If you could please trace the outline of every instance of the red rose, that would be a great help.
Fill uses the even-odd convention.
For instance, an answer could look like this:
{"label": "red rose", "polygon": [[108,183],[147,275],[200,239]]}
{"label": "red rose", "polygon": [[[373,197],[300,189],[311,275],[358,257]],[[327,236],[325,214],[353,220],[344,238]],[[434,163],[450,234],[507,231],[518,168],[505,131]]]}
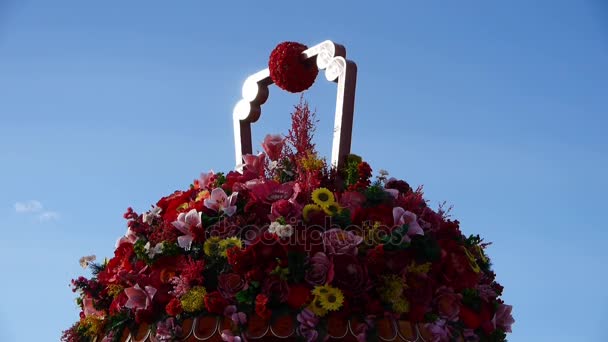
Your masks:
{"label": "red rose", "polygon": [[289,291],[289,287],[286,281],[282,279],[277,276],[270,276],[265,279],[262,287],[262,291],[267,297],[271,298],[275,301],[282,303],[286,302],[288,297]]}
{"label": "red rose", "polygon": [[272,313],[267,307],[268,302],[269,300],[267,296],[263,294],[259,294],[256,296],[255,305],[255,310],[256,314],[264,319],[268,319],[270,318]]}
{"label": "red rose", "polygon": [[460,309],[460,313],[459,314],[460,318],[466,327],[470,329],[476,329],[480,327],[482,323],[482,321],[480,315],[469,308],[463,305]]}
{"label": "red rose", "polygon": [[219,314],[223,314],[225,307],[230,303],[217,291],[209,293],[204,297],[204,301],[206,309],[211,313]]}
{"label": "red rose", "polygon": [[239,247],[234,247],[227,250],[227,259],[233,270],[238,273],[243,274],[245,273],[253,267],[253,253],[250,247],[242,251]]}
{"label": "red rose", "polygon": [[227,273],[218,275],[218,289],[223,296],[227,298],[234,298],[237,293],[247,288],[247,284],[240,274],[233,273]]}
{"label": "red rose", "polygon": [[291,309],[299,309],[309,302],[311,298],[311,292],[310,288],[304,285],[300,284],[294,284],[289,287],[287,302]]}
{"label": "red rose", "polygon": [[181,302],[178,298],[174,298],[169,301],[170,302],[166,305],[165,310],[169,316],[176,316],[182,313],[183,311],[181,304]]}
{"label": "red rose", "polygon": [[367,270],[365,266],[359,262],[358,258],[352,255],[346,254],[337,254],[333,256],[334,270],[334,275],[333,284],[343,290],[348,294],[355,296],[364,292],[368,287],[368,279]]}
{"label": "red rose", "polygon": [[257,265],[263,265],[266,269],[270,268],[274,269],[276,265],[277,259],[282,260],[287,258],[287,252],[285,246],[281,244],[275,235],[266,232],[260,236],[258,240],[251,246],[253,254],[254,262]]}

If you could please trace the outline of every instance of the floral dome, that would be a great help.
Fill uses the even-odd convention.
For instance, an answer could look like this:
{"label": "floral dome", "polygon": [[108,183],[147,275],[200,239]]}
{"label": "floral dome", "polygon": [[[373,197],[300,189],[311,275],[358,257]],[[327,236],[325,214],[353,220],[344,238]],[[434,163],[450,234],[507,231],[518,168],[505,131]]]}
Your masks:
{"label": "floral dome", "polygon": [[292,126],[285,134],[266,135],[259,154],[243,153],[242,162],[235,171],[203,173],[189,185],[161,199],[147,211],[138,213],[129,207],[126,212],[127,232],[117,242],[113,257],[96,264],[93,257],[82,258],[81,264],[92,269],[91,279],[81,277],[71,282],[81,311],[79,320],[63,334],[62,341],[212,341],[281,340],[304,341],[505,341],[512,324],[511,307],[502,301],[503,287],[496,281],[486,249],[489,244],[477,235],[464,235],[459,221],[451,218],[449,207],[430,208],[421,187],[414,187],[380,169],[375,172],[362,157],[352,154],[343,155],[339,163],[329,163],[318,155],[313,142],[316,116],[302,99],[291,114]]}

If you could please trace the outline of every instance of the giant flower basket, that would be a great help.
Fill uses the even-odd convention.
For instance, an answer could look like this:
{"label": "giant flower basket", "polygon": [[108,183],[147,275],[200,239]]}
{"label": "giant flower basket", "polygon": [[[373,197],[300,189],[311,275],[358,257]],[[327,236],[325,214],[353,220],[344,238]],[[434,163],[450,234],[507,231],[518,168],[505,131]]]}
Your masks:
{"label": "giant flower basket", "polygon": [[[412,188],[406,181],[393,178],[385,171],[372,172],[372,167],[361,157],[349,153],[357,67],[345,57],[344,47],[328,41],[311,48],[295,43],[282,43],[272,53],[268,68],[248,78],[243,88],[243,98],[234,111],[237,170],[204,173],[189,186],[160,199],[150,210],[140,214],[130,208],[126,209],[127,233],[117,241],[113,258],[96,264],[93,257],[83,257],[81,264],[92,269],[92,278],[79,277],[71,282],[81,311],[79,320],[63,333],[62,341],[285,341],[505,341],[513,321],[510,307],[500,299],[504,288],[496,282],[483,240],[477,235],[464,236],[459,221],[451,219],[447,207],[430,208],[423,196],[422,187]],[[251,154],[251,124],[260,117],[261,107],[268,97],[268,86],[274,83],[288,91],[299,92],[311,86],[320,69],[325,69],[327,79],[338,83],[334,145],[331,163],[318,156],[312,139],[317,119],[304,100],[293,108],[291,128],[283,135],[267,135],[262,144],[263,153]]]}

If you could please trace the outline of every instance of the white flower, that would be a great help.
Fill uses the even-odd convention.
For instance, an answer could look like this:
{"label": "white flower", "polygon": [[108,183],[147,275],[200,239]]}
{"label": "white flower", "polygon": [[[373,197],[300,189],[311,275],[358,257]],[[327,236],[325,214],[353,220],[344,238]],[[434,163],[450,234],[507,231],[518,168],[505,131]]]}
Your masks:
{"label": "white flower", "polygon": [[270,224],[268,231],[273,234],[277,235],[280,238],[288,238],[292,235],[294,230],[292,226],[288,224],[282,224],[279,222],[275,221]]}
{"label": "white flower", "polygon": [[153,247],[151,247],[151,245],[149,241],[148,241],[144,247],[144,249],[147,253],[149,258],[154,258],[157,254],[161,254],[162,252],[163,246],[163,242],[158,243]]}
{"label": "white flower", "polygon": [[92,255],[88,256],[84,256],[79,259],[80,266],[84,269],[86,269],[89,265],[91,263],[95,261],[96,260],[96,256],[95,255]]}
{"label": "white flower", "polygon": [[153,219],[159,217],[162,210],[160,207],[154,207],[153,209],[148,212],[143,214],[143,221],[147,224],[152,224]]}

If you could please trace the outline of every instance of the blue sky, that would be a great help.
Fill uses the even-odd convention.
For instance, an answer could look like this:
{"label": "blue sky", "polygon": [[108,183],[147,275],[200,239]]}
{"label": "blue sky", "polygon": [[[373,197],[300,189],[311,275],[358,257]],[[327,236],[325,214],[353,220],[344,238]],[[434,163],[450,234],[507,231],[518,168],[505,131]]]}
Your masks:
{"label": "blue sky", "polygon": [[[142,212],[169,192],[185,188],[204,170],[229,171],[234,165],[231,115],[245,77],[263,68],[274,45],[289,39],[312,45],[329,38],[345,45],[359,69],[352,151],[365,157],[376,171],[382,168],[414,185],[424,185],[432,206],[444,200],[453,205],[465,233],[478,233],[494,243],[489,250],[499,281],[506,287],[504,301],[514,305],[515,326],[509,341],[606,341],[608,323],[606,194],[608,187],[608,6],[600,0],[542,1],[377,2],[315,1],[214,2],[206,1],[0,1],[0,265],[1,275],[0,336],[1,341],[53,341],[77,319],[77,310],[68,283],[82,272],[77,262],[82,255],[112,256],[115,239],[126,231],[122,214],[129,205]],[[328,157],[336,86],[320,78],[306,97],[322,119],[317,140],[321,151]],[[253,127],[257,143],[266,132],[279,133],[288,129],[288,114],[298,98],[273,89],[261,120]],[[28,317],[36,315],[39,326],[33,328]]]}

